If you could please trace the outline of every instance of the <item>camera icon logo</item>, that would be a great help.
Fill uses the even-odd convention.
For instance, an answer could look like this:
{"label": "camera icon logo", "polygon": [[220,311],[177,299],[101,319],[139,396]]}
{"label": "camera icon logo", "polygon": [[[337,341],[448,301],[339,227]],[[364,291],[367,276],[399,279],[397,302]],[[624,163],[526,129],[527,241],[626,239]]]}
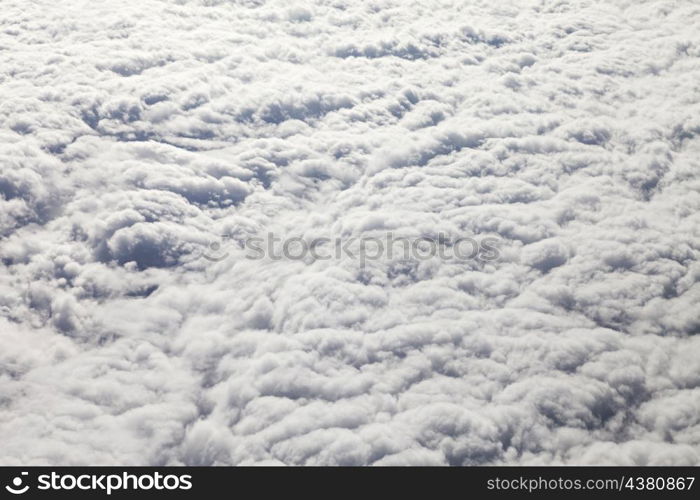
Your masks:
{"label": "camera icon logo", "polygon": [[21,475],[16,477],[12,481],[12,485],[5,486],[7,491],[13,494],[18,495],[26,493],[29,489],[29,484],[22,487],[23,481],[23,476],[28,476],[28,472],[21,472]]}

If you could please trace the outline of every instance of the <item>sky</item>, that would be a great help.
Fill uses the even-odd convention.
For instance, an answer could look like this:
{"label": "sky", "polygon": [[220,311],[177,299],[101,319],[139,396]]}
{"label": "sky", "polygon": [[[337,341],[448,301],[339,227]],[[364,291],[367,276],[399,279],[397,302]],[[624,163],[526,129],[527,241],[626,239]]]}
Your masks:
{"label": "sky", "polygon": [[[4,0],[0,23],[0,463],[8,465],[700,465],[700,29],[700,4],[692,0],[319,1],[201,0],[46,1]],[[368,251],[370,243],[389,236],[454,251],[459,241],[476,242],[479,251],[467,256]],[[273,256],[268,239],[347,244],[348,252]],[[249,243],[257,237],[266,251],[251,257]]]}

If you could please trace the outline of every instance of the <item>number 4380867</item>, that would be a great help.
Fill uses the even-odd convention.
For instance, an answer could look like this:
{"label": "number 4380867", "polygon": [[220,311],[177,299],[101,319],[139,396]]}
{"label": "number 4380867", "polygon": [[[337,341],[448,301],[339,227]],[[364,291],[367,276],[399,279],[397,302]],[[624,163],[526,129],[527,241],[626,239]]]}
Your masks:
{"label": "number 4380867", "polygon": [[689,491],[692,487],[696,477],[688,476],[690,477],[631,477],[624,483],[624,488],[631,490],[645,490],[649,491],[658,490],[663,490],[670,491],[674,490]]}

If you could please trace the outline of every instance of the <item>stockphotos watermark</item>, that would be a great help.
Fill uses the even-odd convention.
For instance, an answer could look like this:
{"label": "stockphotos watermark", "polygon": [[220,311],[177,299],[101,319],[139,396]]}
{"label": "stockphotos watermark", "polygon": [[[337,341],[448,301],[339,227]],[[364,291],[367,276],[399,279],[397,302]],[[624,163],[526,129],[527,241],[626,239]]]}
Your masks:
{"label": "stockphotos watermark", "polygon": [[358,260],[363,268],[370,261],[385,260],[424,261],[433,259],[466,261],[475,260],[486,262],[496,261],[500,256],[500,239],[494,236],[468,236],[452,237],[443,232],[432,236],[420,236],[414,237],[398,236],[390,232],[381,236],[361,237],[319,237],[311,238],[299,236],[281,237],[270,232],[263,236],[242,237],[231,235],[223,235],[198,252],[197,256],[212,262],[220,262],[234,254],[239,257],[243,252],[243,258],[254,260],[270,259],[274,261],[285,260],[311,262],[320,261],[348,259]]}
{"label": "stockphotos watermark", "polygon": [[104,474],[76,474],[52,472],[48,474],[41,474],[35,477],[35,484],[30,484],[29,472],[22,472],[5,485],[5,490],[14,495],[22,495],[31,490],[48,491],[89,491],[97,493],[101,492],[109,495],[117,491],[147,491],[151,490],[164,491],[189,490],[193,488],[192,476],[188,474],[161,474],[161,472],[133,474],[127,472]]}

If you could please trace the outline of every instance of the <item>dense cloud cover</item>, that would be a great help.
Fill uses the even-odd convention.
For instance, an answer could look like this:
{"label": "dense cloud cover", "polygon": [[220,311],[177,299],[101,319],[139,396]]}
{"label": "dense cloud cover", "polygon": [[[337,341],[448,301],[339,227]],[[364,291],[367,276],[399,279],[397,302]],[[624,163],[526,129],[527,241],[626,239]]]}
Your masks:
{"label": "dense cloud cover", "polygon": [[[327,1],[200,0],[48,1],[4,0],[0,25],[0,464],[700,464],[700,6],[695,0]],[[489,235],[500,239],[500,256],[495,261],[379,258],[362,264],[352,257],[305,261],[242,258],[235,241],[265,231],[284,237],[372,236],[388,232],[407,237]],[[230,236],[214,259],[201,258],[223,235]]]}

